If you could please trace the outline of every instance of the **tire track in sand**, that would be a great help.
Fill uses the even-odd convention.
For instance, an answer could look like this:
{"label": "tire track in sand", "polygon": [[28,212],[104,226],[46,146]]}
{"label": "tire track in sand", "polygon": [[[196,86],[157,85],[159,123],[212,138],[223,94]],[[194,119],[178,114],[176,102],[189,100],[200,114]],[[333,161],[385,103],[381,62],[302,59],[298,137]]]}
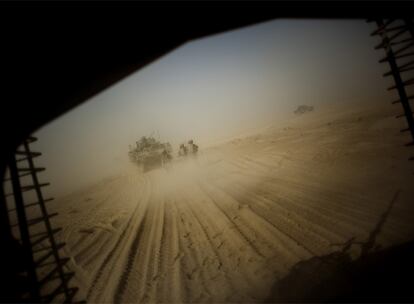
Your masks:
{"label": "tire track in sand", "polygon": [[[139,303],[148,301],[153,302],[150,297],[154,297],[159,278],[160,278],[159,267],[161,260],[161,250],[163,243],[163,234],[165,222],[165,202],[163,197],[157,199],[151,203],[151,208],[154,208],[153,212],[154,216],[150,217],[148,214],[148,218],[153,218],[150,222],[150,236],[147,243],[144,243],[145,257],[146,261],[141,266],[139,258],[137,261],[138,266],[149,269],[145,273],[144,283],[147,289],[138,301]],[[131,275],[134,274],[132,271]]]}
{"label": "tire track in sand", "polygon": [[210,190],[209,191],[204,183],[200,182],[199,185],[202,190],[206,193],[206,195],[209,199],[221,212],[228,220],[231,225],[230,226],[236,230],[245,241],[253,250],[258,256],[262,258],[266,258],[266,256],[257,248],[246,234],[242,232],[241,227],[235,222],[233,217],[231,217],[229,213],[225,211],[224,210],[212,195]]}
{"label": "tire track in sand", "polygon": [[[101,291],[106,288],[105,284],[106,280],[101,278],[106,274],[106,279],[111,275],[112,271],[111,271],[107,270],[108,264],[113,259],[116,254],[117,256],[115,260],[121,260],[119,255],[122,255],[123,244],[127,243],[128,239],[133,231],[134,223],[136,226],[136,219],[140,214],[139,212],[143,207],[146,212],[147,207],[146,205],[150,198],[152,190],[148,179],[144,179],[144,189],[147,189],[144,193],[144,198],[138,202],[136,207],[128,222],[123,231],[111,250],[107,255],[100,267],[99,267],[87,293],[87,299],[89,300],[92,294],[95,293],[100,296]],[[115,269],[116,261],[112,265],[111,270]],[[98,284],[102,282],[103,288],[98,288]]]}
{"label": "tire track in sand", "polygon": [[[178,211],[178,227],[180,243],[180,246],[183,252],[184,256],[180,261],[181,271],[184,275],[182,285],[184,289],[184,294],[187,299],[202,299],[206,295],[211,295],[207,289],[206,282],[207,281],[200,270],[202,262],[198,248],[202,248],[200,238],[194,237],[191,235],[197,234],[194,225],[193,218],[189,212],[187,204],[183,203],[183,200],[180,195],[176,194],[174,195],[175,201],[175,205]],[[201,276],[201,281],[196,279]]]}
{"label": "tire track in sand", "polygon": [[150,294],[154,288],[154,284],[158,269],[159,252],[160,248],[163,227],[164,203],[159,191],[155,192],[156,183],[152,180],[152,176],[149,175],[152,191],[147,205],[147,209],[141,218],[140,230],[135,229],[132,233],[131,242],[132,247],[128,246],[128,254],[125,258],[126,262],[122,268],[123,274],[117,284],[113,296],[114,303],[127,302],[144,302],[149,300]]}
{"label": "tire track in sand", "polygon": [[114,303],[121,303],[122,296],[124,293],[127,281],[133,266],[140,241],[141,241],[142,233],[146,224],[147,218],[148,209],[147,207],[143,216],[143,220],[137,228],[136,236],[131,245],[129,251],[126,263],[124,269],[115,289],[114,298]]}

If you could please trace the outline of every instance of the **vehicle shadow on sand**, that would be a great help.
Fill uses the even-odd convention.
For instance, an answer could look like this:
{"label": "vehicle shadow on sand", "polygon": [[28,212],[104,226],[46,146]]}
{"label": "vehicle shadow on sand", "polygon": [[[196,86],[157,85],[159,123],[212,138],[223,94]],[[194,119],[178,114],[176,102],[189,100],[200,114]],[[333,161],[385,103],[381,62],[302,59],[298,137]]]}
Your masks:
{"label": "vehicle shadow on sand", "polygon": [[[297,302],[414,302],[413,278],[414,274],[414,240],[401,245],[394,246],[385,250],[380,250],[376,247],[375,242],[398,197],[398,190],[390,203],[365,242],[355,242],[353,237],[343,245],[341,250],[322,256],[315,256],[308,260],[300,262],[293,266],[289,274],[273,285],[270,296],[266,299],[265,303]],[[361,255],[355,260],[351,260],[350,249],[353,245],[361,245]]]}

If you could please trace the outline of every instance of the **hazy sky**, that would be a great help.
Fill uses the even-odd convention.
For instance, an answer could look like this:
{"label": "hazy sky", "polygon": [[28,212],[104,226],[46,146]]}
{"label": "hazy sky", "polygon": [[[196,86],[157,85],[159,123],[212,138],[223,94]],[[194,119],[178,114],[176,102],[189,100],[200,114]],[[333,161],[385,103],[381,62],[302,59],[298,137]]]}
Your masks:
{"label": "hazy sky", "polygon": [[67,193],[77,188],[122,171],[129,164],[127,156],[128,146],[144,135],[159,134],[162,141],[169,141],[175,146],[191,137],[198,142],[201,148],[209,142],[252,128],[270,124],[288,115],[300,104],[315,104],[319,102],[345,102],[351,100],[376,98],[390,102],[385,90],[387,83],[380,75],[389,67],[377,63],[384,53],[373,49],[378,40],[369,36],[374,26],[362,20],[299,20],[293,19],[272,21],[190,42],[101,93],[75,109],[40,129],[35,135],[40,138],[35,147],[44,154],[37,163],[47,167],[47,172],[41,177],[53,184],[48,191],[56,195]]}

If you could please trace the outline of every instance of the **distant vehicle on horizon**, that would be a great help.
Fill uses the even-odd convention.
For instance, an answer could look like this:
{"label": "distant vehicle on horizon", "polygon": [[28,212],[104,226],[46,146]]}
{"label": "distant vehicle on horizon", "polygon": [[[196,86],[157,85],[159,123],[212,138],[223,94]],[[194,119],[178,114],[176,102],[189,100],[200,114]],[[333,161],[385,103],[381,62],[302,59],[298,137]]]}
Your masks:
{"label": "distant vehicle on horizon", "polygon": [[305,113],[314,111],[314,107],[312,106],[305,105],[301,105],[293,112],[297,115],[303,114]]}

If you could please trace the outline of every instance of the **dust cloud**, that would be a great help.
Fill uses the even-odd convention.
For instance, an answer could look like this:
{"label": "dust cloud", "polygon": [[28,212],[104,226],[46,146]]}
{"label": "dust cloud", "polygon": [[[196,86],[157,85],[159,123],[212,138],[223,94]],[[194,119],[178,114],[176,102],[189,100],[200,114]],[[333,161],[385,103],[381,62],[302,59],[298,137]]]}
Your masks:
{"label": "dust cloud", "polygon": [[229,139],[280,123],[291,118],[295,109],[301,104],[316,106],[321,103],[344,102],[367,99],[390,100],[378,87],[384,87],[384,80],[377,76],[383,73],[375,58],[381,55],[373,50],[369,36],[370,26],[361,20],[276,20],[190,42],[92,98],[80,106],[53,121],[36,132],[40,142],[34,144],[34,148],[42,152],[43,156],[37,160],[39,165],[48,169],[41,177],[52,184],[48,190],[52,195],[60,196],[93,184],[104,178],[120,174],[131,167],[127,154],[129,145],[133,145],[141,136],[153,136],[163,142],[171,142],[176,154],[179,143],[192,139],[203,149]]}

